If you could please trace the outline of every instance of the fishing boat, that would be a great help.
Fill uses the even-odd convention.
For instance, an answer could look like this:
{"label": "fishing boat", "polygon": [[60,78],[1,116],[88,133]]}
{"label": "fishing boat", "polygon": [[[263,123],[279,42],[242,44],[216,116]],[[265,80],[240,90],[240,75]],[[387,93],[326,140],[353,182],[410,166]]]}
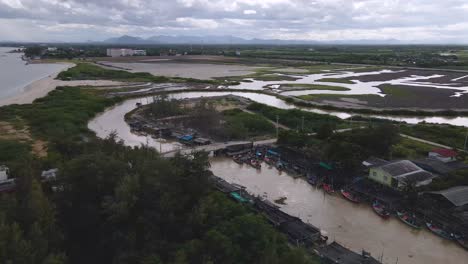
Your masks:
{"label": "fishing boat", "polygon": [[308,174],[307,178],[307,182],[311,185],[316,186],[318,182],[318,177],[314,174]]}
{"label": "fishing boat", "polygon": [[462,236],[458,236],[454,239],[456,239],[457,243],[461,246],[466,250],[468,250],[468,238]]}
{"label": "fishing boat", "polygon": [[449,240],[453,240],[454,239],[454,235],[452,233],[448,232],[440,227],[440,226],[434,224],[429,222],[426,222],[426,224],[427,228],[435,234],[441,237]]}
{"label": "fishing boat", "polygon": [[397,214],[398,218],[403,222],[413,228],[417,229],[421,229],[421,225],[419,224],[417,219],[414,214],[412,215],[406,212],[402,212],[398,211]]}
{"label": "fishing boat", "polygon": [[377,200],[374,200],[372,207],[375,213],[381,217],[387,219],[390,215],[390,213],[384,204]]}
{"label": "fishing boat", "polygon": [[233,158],[234,162],[238,163],[239,164],[243,164],[244,163],[241,156],[234,156]]}
{"label": "fishing boat", "polygon": [[331,194],[333,194],[335,191],[332,186],[332,185],[325,183],[323,183],[322,186],[326,193]]}
{"label": "fishing boat", "polygon": [[341,189],[341,193],[343,197],[350,201],[355,203],[359,203],[359,198],[354,194],[350,192],[343,189]]}
{"label": "fishing boat", "polygon": [[250,165],[255,168],[257,169],[261,169],[261,165],[260,162],[254,159],[252,159],[249,161],[249,165]]}

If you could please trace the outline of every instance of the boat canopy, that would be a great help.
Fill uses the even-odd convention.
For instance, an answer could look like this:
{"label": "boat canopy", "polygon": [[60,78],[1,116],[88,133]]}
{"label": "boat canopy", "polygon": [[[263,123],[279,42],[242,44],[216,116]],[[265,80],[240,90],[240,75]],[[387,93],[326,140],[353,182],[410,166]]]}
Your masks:
{"label": "boat canopy", "polygon": [[233,198],[242,203],[248,202],[249,200],[243,197],[237,192],[231,192],[230,194]]}
{"label": "boat canopy", "polygon": [[266,152],[270,155],[277,156],[279,156],[279,153],[276,152],[272,150],[268,150],[268,152]]}
{"label": "boat canopy", "polygon": [[190,141],[193,140],[193,136],[191,135],[187,135],[180,137],[180,140],[186,141]]}
{"label": "boat canopy", "polygon": [[329,170],[331,170],[334,168],[332,166],[324,162],[320,162],[319,164],[320,166]]}

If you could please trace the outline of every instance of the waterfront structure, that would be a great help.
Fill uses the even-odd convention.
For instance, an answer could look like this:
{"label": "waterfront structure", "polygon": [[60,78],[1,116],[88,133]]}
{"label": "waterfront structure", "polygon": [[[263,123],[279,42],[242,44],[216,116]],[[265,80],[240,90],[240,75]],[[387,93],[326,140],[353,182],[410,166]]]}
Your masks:
{"label": "waterfront structure", "polygon": [[417,187],[427,185],[431,183],[434,176],[430,173],[422,169],[412,162],[408,160],[400,160],[398,161],[390,162],[386,164],[378,166],[371,167],[369,171],[369,179],[377,182],[383,185],[396,189],[403,189],[407,186],[411,185]]}
{"label": "waterfront structure", "polygon": [[116,57],[135,56],[146,56],[146,50],[137,50],[121,48],[111,48],[107,49],[107,56],[112,57]]}
{"label": "waterfront structure", "polygon": [[448,149],[442,148],[432,149],[428,154],[428,157],[436,159],[446,163],[456,161],[456,158],[458,154],[456,151]]}
{"label": "waterfront structure", "polygon": [[412,160],[416,165],[431,173],[435,174],[441,177],[444,177],[456,171],[464,169],[468,169],[468,165],[460,161],[444,162],[438,159],[432,158],[426,158],[422,159]]}
{"label": "waterfront structure", "polygon": [[424,195],[430,196],[444,204],[448,207],[454,208],[455,207],[468,207],[468,186],[456,186],[458,187],[454,187],[447,189],[439,191],[431,192],[424,193]]}
{"label": "waterfront structure", "polygon": [[361,254],[356,253],[333,241],[331,244],[324,247],[318,249],[318,254],[323,262],[320,263],[331,264],[337,263],[352,264],[377,264],[381,263],[381,262],[372,257],[371,254],[363,250]]}

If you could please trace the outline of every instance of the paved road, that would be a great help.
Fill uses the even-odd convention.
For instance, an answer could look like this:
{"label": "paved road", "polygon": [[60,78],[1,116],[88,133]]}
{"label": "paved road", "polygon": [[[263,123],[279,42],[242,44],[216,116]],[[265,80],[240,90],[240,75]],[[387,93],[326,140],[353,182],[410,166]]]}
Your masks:
{"label": "paved road", "polygon": [[[401,137],[409,139],[423,143],[438,147],[442,148],[451,149],[452,149],[452,147],[444,145],[434,142],[426,140],[419,138],[418,138],[403,134],[400,134]],[[462,149],[458,149],[458,150],[463,151]]]}

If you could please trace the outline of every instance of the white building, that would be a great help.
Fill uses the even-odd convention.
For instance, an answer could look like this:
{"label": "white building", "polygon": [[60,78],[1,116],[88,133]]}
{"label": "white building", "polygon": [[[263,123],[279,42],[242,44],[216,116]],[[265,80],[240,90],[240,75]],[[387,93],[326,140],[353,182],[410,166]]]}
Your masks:
{"label": "white building", "polygon": [[122,49],[110,48],[112,49],[107,49],[107,56],[112,57],[118,57],[133,56],[134,54],[134,50],[132,49]]}
{"label": "white building", "polygon": [[147,54],[146,50],[133,50],[134,56],[146,56]]}
{"label": "white building", "polygon": [[3,165],[1,165],[0,168],[0,182],[6,181],[8,179],[9,173],[9,168]]}

